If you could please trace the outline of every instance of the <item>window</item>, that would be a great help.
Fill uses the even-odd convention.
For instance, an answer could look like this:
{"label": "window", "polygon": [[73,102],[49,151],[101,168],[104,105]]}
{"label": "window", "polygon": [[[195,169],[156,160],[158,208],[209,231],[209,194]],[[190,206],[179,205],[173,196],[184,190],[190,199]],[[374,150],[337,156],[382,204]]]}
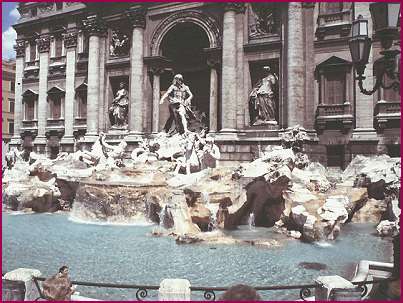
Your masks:
{"label": "window", "polygon": [[12,135],[14,134],[14,120],[8,120],[8,126],[9,134]]}
{"label": "window", "polygon": [[10,113],[14,113],[14,112],[15,108],[14,110],[15,104],[14,100],[11,100],[10,98],[9,103],[9,111]]}
{"label": "window", "polygon": [[76,90],[76,117],[79,118],[86,118],[87,114],[87,83],[83,83],[77,87]]}
{"label": "window", "polygon": [[63,3],[61,2],[57,2],[56,5],[56,10],[62,10],[63,8]]}
{"label": "window", "polygon": [[55,57],[61,57],[62,55],[63,46],[63,42],[62,37],[57,37],[55,40]]}
{"label": "window", "polygon": [[25,120],[30,121],[35,119],[35,103],[34,99],[28,99],[30,100],[25,100],[24,104],[25,109],[24,114],[25,112]]}
{"label": "window", "polygon": [[15,83],[16,82],[12,81],[10,83],[10,90],[11,92],[15,92]]}
{"label": "window", "polygon": [[86,94],[82,94],[78,99],[78,109],[77,116],[80,118],[86,118],[87,114],[87,96]]}
{"label": "window", "polygon": [[[388,89],[382,89],[378,90],[378,100],[383,100],[393,102],[400,101],[400,89],[396,90],[390,88]],[[391,86],[394,80],[390,79],[387,75],[384,75],[383,82],[387,88],[388,87]]]}
{"label": "window", "polygon": [[61,117],[62,111],[61,113],[62,105],[61,107],[62,101],[62,96],[60,95],[52,95],[48,97],[49,107],[49,111],[50,117],[48,118],[55,119],[60,119]]}
{"label": "window", "polygon": [[32,62],[36,60],[36,55],[37,57],[36,51],[37,51],[35,42],[31,42],[30,45],[30,61]]}
{"label": "window", "polygon": [[334,56],[317,65],[315,71],[315,76],[318,83],[318,88],[319,104],[326,105],[340,105],[350,101],[348,89],[347,81],[351,76],[351,62],[345,60]]}
{"label": "window", "polygon": [[326,147],[327,149],[327,166],[330,167],[338,167],[343,168],[344,162],[344,146],[342,145],[330,145]]}
{"label": "window", "polygon": [[342,71],[335,71],[333,72],[329,72],[324,75],[325,81],[324,86],[324,100],[325,104],[333,105],[338,104],[343,104],[346,100],[345,96],[346,94],[346,73]]}

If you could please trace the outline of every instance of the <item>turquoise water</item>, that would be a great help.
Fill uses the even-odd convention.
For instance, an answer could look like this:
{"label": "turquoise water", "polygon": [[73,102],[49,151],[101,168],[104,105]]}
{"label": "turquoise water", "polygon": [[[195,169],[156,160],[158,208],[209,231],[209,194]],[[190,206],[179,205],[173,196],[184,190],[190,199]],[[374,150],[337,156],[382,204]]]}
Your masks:
{"label": "turquoise water", "polygon": [[[184,278],[189,280],[193,286],[228,286],[239,283],[245,283],[254,286],[312,283],[315,278],[320,275],[336,274],[350,278],[357,262],[364,259],[391,262],[391,240],[378,237],[372,234],[375,230],[374,226],[369,224],[351,224],[344,226],[338,239],[329,246],[322,246],[303,243],[297,240],[285,239],[280,247],[262,248],[245,245],[177,245],[173,238],[149,236],[154,226],[116,226],[81,224],[70,221],[66,214],[31,214],[17,215],[2,213],[3,226],[2,233],[3,237],[2,258],[3,273],[19,267],[37,268],[46,276],[54,274],[60,266],[65,264],[69,266],[72,279],[85,281],[157,285],[165,278]],[[125,300],[135,300],[135,290],[126,290],[93,288],[78,286],[77,290],[82,295],[102,299]],[[260,293],[267,300],[296,299],[300,291],[281,292],[276,291]],[[318,262],[327,264],[327,269],[322,271],[310,270],[298,267],[299,262]],[[256,233],[262,238],[279,238],[269,229],[259,229]],[[231,233],[237,237],[246,237],[252,232],[245,230]],[[149,291],[150,299],[157,299],[157,292]]]}

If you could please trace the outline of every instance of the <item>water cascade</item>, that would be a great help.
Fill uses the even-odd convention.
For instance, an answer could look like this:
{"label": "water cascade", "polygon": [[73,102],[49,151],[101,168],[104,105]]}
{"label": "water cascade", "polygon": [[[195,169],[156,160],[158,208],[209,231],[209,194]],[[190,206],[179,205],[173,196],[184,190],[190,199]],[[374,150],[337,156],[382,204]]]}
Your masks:
{"label": "water cascade", "polygon": [[250,213],[248,220],[248,225],[250,230],[254,230],[255,228],[255,218],[253,213]]}

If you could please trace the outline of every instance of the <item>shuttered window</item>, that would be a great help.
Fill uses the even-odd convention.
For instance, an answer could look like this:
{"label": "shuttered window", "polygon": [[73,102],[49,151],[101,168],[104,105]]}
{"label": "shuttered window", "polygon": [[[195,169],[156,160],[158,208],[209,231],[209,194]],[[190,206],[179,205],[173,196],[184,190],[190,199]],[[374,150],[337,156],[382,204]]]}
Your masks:
{"label": "shuttered window", "polygon": [[346,96],[346,76],[345,72],[330,72],[325,74],[325,94],[324,103],[329,105],[342,104],[346,101],[345,94]]}
{"label": "shuttered window", "polygon": [[28,100],[24,102],[25,106],[25,120],[31,121],[29,120],[34,120],[34,108],[35,108],[34,104],[34,100]]}

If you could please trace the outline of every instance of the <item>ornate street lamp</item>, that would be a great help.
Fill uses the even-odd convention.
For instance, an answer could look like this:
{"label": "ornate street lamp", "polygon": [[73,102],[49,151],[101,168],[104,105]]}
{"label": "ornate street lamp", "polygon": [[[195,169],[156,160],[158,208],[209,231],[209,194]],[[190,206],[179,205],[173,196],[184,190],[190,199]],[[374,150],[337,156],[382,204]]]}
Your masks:
{"label": "ornate street lamp", "polygon": [[[381,87],[384,89],[393,89],[397,91],[400,89],[400,49],[389,49],[393,46],[393,41],[399,38],[398,26],[400,11],[400,3],[393,3],[379,2],[370,4],[370,8],[376,37],[380,39],[381,44],[384,49],[380,54],[384,56],[374,62],[374,73],[376,77],[376,82],[374,86],[370,91],[363,88],[364,72],[369,58],[372,42],[368,34],[368,21],[360,15],[353,21],[352,28],[352,35],[349,44],[352,60],[357,73],[358,84],[361,92],[367,95],[371,95]],[[385,75],[393,81],[387,86],[384,82]],[[396,45],[400,45],[399,41]]]}

